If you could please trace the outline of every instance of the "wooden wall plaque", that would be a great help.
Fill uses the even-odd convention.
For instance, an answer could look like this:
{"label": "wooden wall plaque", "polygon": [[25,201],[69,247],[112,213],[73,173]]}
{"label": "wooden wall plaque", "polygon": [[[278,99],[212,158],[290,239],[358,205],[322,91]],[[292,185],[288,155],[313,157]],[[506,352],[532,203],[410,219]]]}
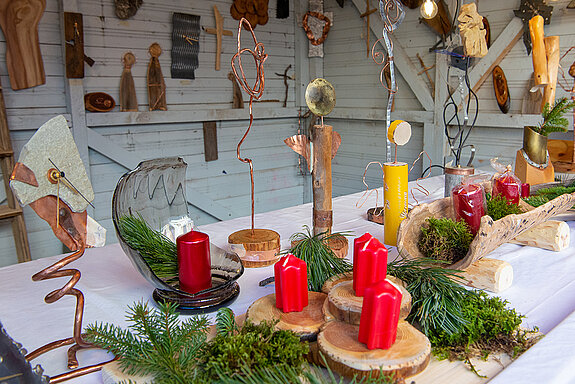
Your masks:
{"label": "wooden wall plaque", "polygon": [[82,14],[78,13],[66,12],[64,14],[64,36],[66,44],[65,52],[66,70],[66,78],[84,78],[84,60],[83,21]]}

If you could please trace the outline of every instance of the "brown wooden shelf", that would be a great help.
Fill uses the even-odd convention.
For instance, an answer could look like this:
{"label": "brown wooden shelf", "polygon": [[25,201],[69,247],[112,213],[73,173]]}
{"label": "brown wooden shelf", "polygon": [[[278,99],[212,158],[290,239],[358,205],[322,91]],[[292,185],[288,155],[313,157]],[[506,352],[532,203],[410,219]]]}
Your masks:
{"label": "brown wooden shelf", "polygon": [[0,220],[11,218],[12,218],[19,215],[22,211],[20,207],[15,208],[11,208],[7,205],[0,205]]}

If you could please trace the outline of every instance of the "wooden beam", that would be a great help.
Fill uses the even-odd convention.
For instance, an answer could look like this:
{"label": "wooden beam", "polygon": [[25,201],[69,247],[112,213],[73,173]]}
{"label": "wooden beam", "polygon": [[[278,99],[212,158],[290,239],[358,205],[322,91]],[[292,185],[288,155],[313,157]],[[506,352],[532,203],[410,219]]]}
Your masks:
{"label": "wooden beam", "polygon": [[[444,132],[443,119],[443,111],[444,103],[438,101],[435,106],[433,123],[428,123],[424,124],[423,150],[426,151],[432,160],[432,164],[443,165],[446,154],[446,140]],[[448,93],[446,83],[447,79],[448,65],[447,61],[448,57],[442,54],[436,53],[435,90],[435,100],[445,100]],[[437,168],[433,168],[430,175],[438,175],[443,173]]]}
{"label": "wooden beam", "polygon": [[[361,120],[384,121],[386,120],[386,111],[381,109],[355,108],[335,108],[326,119],[338,119]],[[433,122],[433,113],[426,111],[419,111],[397,110],[391,114],[393,120],[398,119],[410,122],[411,123],[420,123]]]}
{"label": "wooden beam", "polygon": [[[90,148],[100,153],[129,170],[134,169],[143,159],[119,146],[112,141],[96,132],[92,129],[87,129]],[[226,220],[241,216],[236,212],[218,203],[205,194],[189,186],[187,182],[186,193],[188,203],[194,206],[220,220]]]}
{"label": "wooden beam", "polygon": [[[429,88],[422,78],[418,75],[418,71],[411,61],[401,44],[391,33],[390,36],[393,43],[393,49],[394,59],[396,64],[395,68],[400,72],[404,79],[409,79],[407,83],[424,109],[427,111],[434,111],[434,101]],[[379,18],[374,18],[370,24],[370,28],[377,37],[380,37],[384,26],[383,21]],[[362,13],[361,7],[365,5],[364,1],[360,0],[351,0],[360,13]]]}

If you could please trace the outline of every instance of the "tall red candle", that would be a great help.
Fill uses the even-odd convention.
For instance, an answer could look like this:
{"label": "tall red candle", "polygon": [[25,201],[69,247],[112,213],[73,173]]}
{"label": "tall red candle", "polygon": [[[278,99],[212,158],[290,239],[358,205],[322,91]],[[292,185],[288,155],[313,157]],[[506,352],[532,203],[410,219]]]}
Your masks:
{"label": "tall red candle", "polygon": [[178,260],[180,289],[190,293],[194,293],[211,287],[212,283],[211,274],[211,265],[209,236],[204,233],[196,231],[192,231],[185,234],[181,235],[176,239]]}
{"label": "tall red candle", "polygon": [[276,301],[276,307],[280,309],[284,312],[301,312],[308,304],[308,293],[307,266],[305,262],[291,254],[287,254],[278,261],[274,266]]}
{"label": "tall red candle", "polygon": [[530,184],[526,183],[522,183],[521,186],[521,198],[526,198],[530,197]]}
{"label": "tall red candle", "polygon": [[474,236],[479,229],[481,221],[481,217],[485,215],[485,202],[483,189],[479,185],[473,184],[461,184],[452,189],[452,195],[453,205],[455,212],[456,220],[459,221],[464,220],[469,226]]}
{"label": "tall red candle", "polygon": [[501,175],[493,179],[492,188],[493,186],[493,195],[500,195],[506,198],[509,204],[518,204],[521,196],[521,182],[515,175],[510,172],[506,172]]}
{"label": "tall red candle", "polygon": [[366,287],[375,282],[386,279],[388,251],[383,244],[369,233],[365,234],[354,240],[353,269],[353,287],[356,296],[363,296]]}
{"label": "tall red candle", "polygon": [[395,343],[400,312],[402,295],[399,289],[387,280],[382,280],[373,284],[366,288],[363,303],[358,338],[359,342],[366,344],[368,349],[388,349]]}

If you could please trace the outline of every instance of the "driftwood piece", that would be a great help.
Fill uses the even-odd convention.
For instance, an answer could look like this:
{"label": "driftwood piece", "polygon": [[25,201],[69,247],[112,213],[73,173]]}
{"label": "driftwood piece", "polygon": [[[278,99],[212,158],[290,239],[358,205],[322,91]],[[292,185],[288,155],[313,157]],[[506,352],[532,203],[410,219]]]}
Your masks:
{"label": "driftwood piece", "polygon": [[162,53],[162,49],[158,43],[152,43],[149,48],[150,60],[147,71],[147,79],[149,110],[160,110],[167,111],[166,94],[166,87],[159,60],[159,57]]}
{"label": "driftwood piece", "polygon": [[[341,282],[331,288],[328,295],[328,309],[330,314],[334,316],[337,320],[356,325],[359,325],[363,303],[363,297],[356,296],[353,287],[353,282],[351,280]],[[400,314],[400,320],[404,320],[409,314],[411,310],[411,296],[404,286],[402,281],[392,276],[387,275],[387,279],[400,288],[402,295]]]}
{"label": "driftwood piece", "polygon": [[219,71],[221,67],[221,62],[222,44],[223,36],[233,36],[233,32],[229,30],[224,30],[223,26],[224,24],[223,17],[220,13],[216,5],[213,6],[214,15],[216,26],[215,28],[204,28],[207,34],[212,34],[216,36],[216,49],[215,66],[215,70]]}
{"label": "driftwood piece", "polygon": [[555,220],[548,220],[521,233],[512,240],[512,243],[517,244],[531,246],[558,252],[568,248],[570,243],[570,229],[568,224],[563,221]]}
{"label": "driftwood piece", "polygon": [[549,103],[552,108],[555,101],[557,78],[560,59],[560,40],[559,36],[550,36],[544,38],[544,43],[547,62],[547,74],[548,82],[544,89],[541,109],[542,111],[546,103]]}
{"label": "driftwood piece", "polygon": [[84,78],[84,55],[83,18],[81,13],[64,12],[64,36],[66,44],[65,50],[66,78]]}
{"label": "driftwood piece", "polygon": [[533,47],[532,54],[532,58],[534,74],[535,87],[543,87],[548,84],[547,60],[544,41],[544,20],[542,16],[536,14],[529,22],[529,27],[532,46]]}
{"label": "driftwood piece", "polygon": [[29,0],[25,1],[0,1],[0,24],[6,40],[6,63],[12,89],[17,90],[34,87],[45,83],[45,75],[38,34],[38,25],[46,6],[45,0]]}
{"label": "driftwood piece", "polygon": [[134,82],[131,71],[131,67],[135,64],[136,60],[135,56],[132,52],[128,52],[124,54],[122,61],[123,61],[123,71],[121,76],[120,85],[120,98],[119,96],[120,111],[138,111],[138,105]]}
{"label": "driftwood piece", "polygon": [[366,345],[358,341],[359,326],[337,321],[331,321],[324,326],[318,337],[318,344],[320,351],[325,357],[330,368],[343,376],[352,376],[357,374],[359,378],[371,375],[373,379],[381,374],[388,375],[393,374],[395,379],[400,379],[412,376],[424,370],[430,361],[431,346],[427,337],[405,321],[399,321],[396,342],[388,350],[380,349],[369,350]]}
{"label": "driftwood piece", "polygon": [[493,79],[494,91],[496,96],[496,100],[498,105],[501,112],[505,114],[509,111],[510,105],[510,98],[507,80],[505,75],[501,67],[497,66],[493,70],[492,75]]}
{"label": "driftwood piece", "polygon": [[[471,244],[467,255],[461,260],[447,267],[455,269],[467,269],[473,262],[482,258],[502,244],[511,241],[521,233],[544,222],[553,216],[565,212],[575,204],[575,194],[565,194],[528,212],[517,215],[509,215],[495,222],[490,216],[484,216],[481,220],[481,224],[477,234]],[[417,245],[421,233],[421,229],[427,218],[432,217],[438,218],[443,217],[454,219],[451,197],[437,200],[429,204],[422,204],[415,207],[409,212],[406,219],[401,223],[398,233],[398,248],[401,255],[408,258],[419,258],[423,257]]]}
{"label": "driftwood piece", "polygon": [[458,17],[460,33],[463,43],[465,55],[471,57],[482,57],[486,55],[488,51],[486,36],[487,31],[484,29],[483,17],[478,14],[476,3],[471,3],[469,4],[463,4]]}

